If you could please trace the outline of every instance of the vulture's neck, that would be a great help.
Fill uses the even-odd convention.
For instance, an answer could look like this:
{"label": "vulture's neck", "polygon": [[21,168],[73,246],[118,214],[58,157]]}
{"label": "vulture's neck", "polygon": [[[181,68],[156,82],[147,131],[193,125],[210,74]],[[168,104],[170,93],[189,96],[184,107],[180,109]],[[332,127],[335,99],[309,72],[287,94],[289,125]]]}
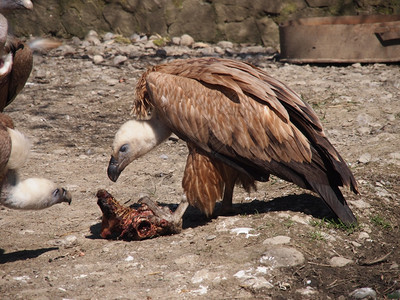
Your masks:
{"label": "vulture's neck", "polygon": [[136,153],[135,158],[139,157],[145,154],[160,144],[168,138],[172,133],[170,129],[154,114],[150,120],[131,121],[127,123],[128,127],[123,129],[122,131],[128,132],[127,135],[132,134],[136,137],[130,140],[133,141],[134,147]]}
{"label": "vulture's neck", "polygon": [[46,208],[53,205],[52,196],[52,190],[55,189],[55,184],[48,180],[43,178],[30,178],[19,182],[17,172],[14,170],[9,170],[7,177],[3,183],[0,198],[0,203],[9,208],[16,209],[21,209],[34,210]]}

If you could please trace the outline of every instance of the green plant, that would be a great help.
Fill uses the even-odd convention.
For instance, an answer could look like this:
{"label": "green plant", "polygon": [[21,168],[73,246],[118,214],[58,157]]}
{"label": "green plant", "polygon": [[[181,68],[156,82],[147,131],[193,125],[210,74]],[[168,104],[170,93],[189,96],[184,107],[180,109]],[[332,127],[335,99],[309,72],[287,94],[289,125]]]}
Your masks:
{"label": "green plant", "polygon": [[325,239],[322,233],[318,230],[314,230],[309,233],[310,238],[315,241],[315,240],[320,241],[325,241]]}
{"label": "green plant", "polygon": [[374,216],[370,216],[370,219],[373,224],[380,227],[384,229],[392,229],[392,226],[389,221],[385,220],[382,216],[378,215],[372,215]]}
{"label": "green plant", "polygon": [[352,233],[358,229],[360,225],[356,224],[348,225],[344,224],[341,220],[326,219],[324,218],[319,220],[315,219],[310,220],[309,224],[314,227],[330,229],[338,229],[344,231],[348,234]]}

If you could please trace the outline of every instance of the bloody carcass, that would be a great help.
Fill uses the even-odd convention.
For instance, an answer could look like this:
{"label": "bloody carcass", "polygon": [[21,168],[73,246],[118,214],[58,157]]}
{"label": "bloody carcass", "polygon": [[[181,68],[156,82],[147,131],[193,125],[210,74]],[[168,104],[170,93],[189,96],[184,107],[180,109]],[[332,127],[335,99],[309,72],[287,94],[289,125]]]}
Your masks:
{"label": "bloody carcass", "polygon": [[[179,232],[182,228],[176,228],[168,221],[155,215],[153,211],[149,209],[148,205],[141,203],[137,209],[123,206],[109,193],[105,190],[101,189],[96,194],[98,200],[97,202],[103,214],[102,218],[101,237],[109,239],[114,238],[126,240],[141,240],[158,236],[171,234]],[[160,207],[160,209],[169,210],[167,207]]]}

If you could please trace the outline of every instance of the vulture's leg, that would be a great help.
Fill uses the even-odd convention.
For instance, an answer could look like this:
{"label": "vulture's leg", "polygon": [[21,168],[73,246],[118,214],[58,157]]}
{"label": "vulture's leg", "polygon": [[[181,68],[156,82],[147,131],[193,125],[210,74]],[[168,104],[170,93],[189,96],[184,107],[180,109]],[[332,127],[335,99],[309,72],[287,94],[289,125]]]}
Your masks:
{"label": "vulture's leg", "polygon": [[164,219],[170,223],[175,232],[180,232],[182,228],[182,217],[189,205],[189,204],[185,195],[183,195],[181,201],[176,210],[172,213],[168,210],[164,210],[163,208],[158,206],[155,202],[148,197],[141,198],[138,203],[146,204],[153,213],[158,217],[162,219]]}
{"label": "vulture's leg", "polygon": [[234,189],[237,178],[237,175],[233,176],[227,176],[225,179],[225,186],[223,198],[222,202],[221,213],[223,215],[228,215],[233,213],[234,212],[232,206],[233,191]]}

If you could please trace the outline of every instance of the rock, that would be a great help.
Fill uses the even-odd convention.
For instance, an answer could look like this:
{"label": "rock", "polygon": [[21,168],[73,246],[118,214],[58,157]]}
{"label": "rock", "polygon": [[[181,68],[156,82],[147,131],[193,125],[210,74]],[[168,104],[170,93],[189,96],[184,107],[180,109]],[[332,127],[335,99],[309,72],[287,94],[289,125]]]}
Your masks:
{"label": "rock", "polygon": [[313,288],[309,286],[304,288],[298,289],[297,288],[296,293],[298,293],[304,296],[309,296],[313,295],[318,294],[318,291]]}
{"label": "rock", "polygon": [[267,266],[274,267],[289,267],[298,265],[303,263],[305,259],[303,254],[299,251],[293,248],[289,247],[276,247],[265,252],[260,259],[260,263]]}
{"label": "rock", "polygon": [[372,130],[368,127],[362,126],[364,127],[361,127],[357,128],[357,132],[362,135],[366,135],[370,133],[371,131]]}
{"label": "rock", "polygon": [[274,287],[274,285],[272,284],[263,277],[251,277],[253,278],[248,278],[243,281],[244,285],[249,286],[256,290],[266,289],[270,289]]}
{"label": "rock", "polygon": [[185,46],[189,47],[193,45],[194,44],[194,40],[191,36],[187,34],[183,34],[181,37],[180,44],[181,46]]}
{"label": "rock", "polygon": [[85,40],[86,41],[90,43],[88,44],[96,45],[100,45],[101,43],[100,39],[96,36],[92,35],[90,35],[86,37]]}
{"label": "rock", "polygon": [[370,162],[372,157],[371,154],[367,153],[362,154],[359,158],[358,161],[360,163],[361,163],[365,164]]}
{"label": "rock", "polygon": [[128,60],[129,59],[125,56],[121,55],[116,55],[118,56],[114,57],[113,61],[113,65],[120,65],[124,63],[124,62]]}
{"label": "rock", "polygon": [[263,277],[261,276],[257,276],[257,272],[256,271],[255,273],[253,268],[251,268],[247,270],[241,270],[235,273],[233,276],[243,283],[242,284],[242,285],[248,287],[258,290],[263,289],[269,289],[274,287],[275,286]]}
{"label": "rock", "polygon": [[210,47],[206,48],[203,48],[197,49],[197,52],[200,53],[201,56],[210,56],[214,54],[214,49]]}
{"label": "rock", "polygon": [[96,64],[101,64],[104,60],[103,56],[99,55],[94,55],[93,59],[93,63]]}
{"label": "rock", "polygon": [[360,209],[362,209],[369,208],[371,205],[363,200],[360,199],[360,200],[349,201],[351,204]]}
{"label": "rock", "polygon": [[233,48],[233,43],[229,41],[221,41],[217,43],[218,46],[222,48]]}
{"label": "rock", "polygon": [[64,238],[51,241],[49,242],[53,245],[57,246],[61,246],[65,248],[71,248],[77,245],[78,244],[77,240],[78,240],[76,236],[74,235],[68,235],[64,237]]}
{"label": "rock", "polygon": [[349,296],[355,299],[377,299],[376,294],[376,293],[373,289],[368,287],[363,287],[365,288],[360,288],[355,290],[349,294]]}
{"label": "rock", "polygon": [[209,48],[210,46],[209,44],[202,42],[197,42],[193,44],[192,47],[192,48],[196,49],[197,48]]}
{"label": "rock", "polygon": [[241,54],[252,54],[263,53],[265,49],[263,46],[250,46],[246,47],[243,47],[240,51]]}
{"label": "rock", "polygon": [[71,47],[73,46],[67,45],[60,45],[62,46],[58,47],[57,51],[60,52],[61,56],[71,56],[75,54],[76,52],[75,48]]}
{"label": "rock", "polygon": [[291,238],[287,236],[275,236],[275,237],[264,240],[263,244],[266,245],[277,245],[286,244],[290,243]]}
{"label": "rock", "polygon": [[215,239],[217,236],[215,235],[210,235],[206,237],[206,241],[210,241]]}
{"label": "rock", "polygon": [[172,44],[176,45],[180,45],[181,41],[181,38],[179,37],[173,37],[171,40]]}
{"label": "rock", "polygon": [[210,275],[208,270],[206,269],[202,269],[198,271],[197,271],[191,279],[192,283],[199,283],[204,281],[205,280],[209,279]]}
{"label": "rock", "polygon": [[358,236],[358,240],[362,240],[360,241],[367,239],[371,238],[370,237],[370,235],[366,232],[360,232]]}
{"label": "rock", "polygon": [[114,79],[110,78],[112,79],[107,79],[107,85],[112,86],[113,86],[119,83],[119,80],[118,79]]}
{"label": "rock", "polygon": [[108,41],[114,39],[115,35],[115,34],[111,32],[107,32],[103,37],[104,42],[105,41]]}
{"label": "rock", "polygon": [[347,265],[350,264],[354,263],[354,261],[343,257],[335,256],[337,257],[332,257],[329,262],[329,264],[333,267],[342,267]]}

